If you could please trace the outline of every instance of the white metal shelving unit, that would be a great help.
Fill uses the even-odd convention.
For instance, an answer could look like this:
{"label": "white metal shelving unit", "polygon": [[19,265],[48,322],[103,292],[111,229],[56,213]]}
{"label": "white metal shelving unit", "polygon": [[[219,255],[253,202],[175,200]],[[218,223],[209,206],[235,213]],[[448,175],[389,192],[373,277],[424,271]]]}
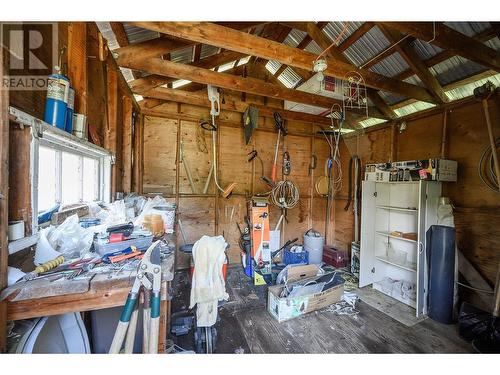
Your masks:
{"label": "white metal shelving unit", "polygon": [[[432,181],[379,182],[370,181],[362,181],[362,206],[361,229],[360,268],[359,287],[370,285],[375,289],[396,299],[414,308],[417,317],[426,313],[426,276],[425,235],[428,228],[437,222],[436,216],[438,200],[441,193],[441,183]],[[412,284],[414,293],[402,293],[396,288],[391,289],[388,283],[383,283],[385,278],[400,281],[404,280]],[[417,240],[400,237],[393,232],[416,233]]]}

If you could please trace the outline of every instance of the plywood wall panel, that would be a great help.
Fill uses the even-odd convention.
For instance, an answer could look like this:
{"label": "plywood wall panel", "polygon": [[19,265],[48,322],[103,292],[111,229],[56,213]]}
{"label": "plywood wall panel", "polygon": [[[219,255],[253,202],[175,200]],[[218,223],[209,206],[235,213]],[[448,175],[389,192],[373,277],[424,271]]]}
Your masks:
{"label": "plywood wall panel", "polygon": [[[204,235],[215,235],[215,198],[183,197],[179,199],[179,205],[177,213],[177,217],[181,220],[188,243],[194,243]],[[190,257],[182,252],[178,251],[177,256],[177,269],[189,268],[189,261]],[[177,239],[178,248],[183,242],[182,236],[178,232]]]}
{"label": "plywood wall panel", "polygon": [[177,120],[167,119],[149,116],[145,116],[144,121],[144,192],[166,192],[175,193],[176,171],[176,158]]}

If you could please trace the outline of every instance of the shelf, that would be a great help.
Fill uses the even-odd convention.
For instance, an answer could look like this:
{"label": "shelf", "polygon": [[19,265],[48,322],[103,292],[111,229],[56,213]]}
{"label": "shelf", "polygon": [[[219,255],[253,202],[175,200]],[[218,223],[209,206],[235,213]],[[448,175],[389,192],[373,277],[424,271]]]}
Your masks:
{"label": "shelf", "polygon": [[27,248],[35,245],[37,242],[39,238],[39,233],[29,236],[13,241],[9,242],[8,246],[9,254],[10,255]]}
{"label": "shelf", "polygon": [[418,209],[414,208],[408,208],[391,206],[381,205],[377,205],[376,207],[381,209],[397,211],[408,212],[418,212]]}
{"label": "shelf", "polygon": [[414,263],[407,262],[404,264],[400,264],[390,260],[385,256],[376,256],[376,259],[387,264],[406,270],[412,272],[416,272],[416,264]]}
{"label": "shelf", "polygon": [[400,184],[417,184],[421,181],[419,180],[415,180],[417,181],[374,181],[378,184],[395,184],[393,185]]}
{"label": "shelf", "polygon": [[413,300],[404,299],[398,296],[394,296],[383,291],[381,285],[380,287],[380,282],[374,282],[373,285],[373,289],[374,289],[380,292],[405,304],[413,308],[416,308],[416,302]]}
{"label": "shelf", "polygon": [[390,232],[378,231],[376,231],[377,234],[383,236],[390,238],[394,238],[395,239],[412,243],[417,243],[417,241],[410,239],[405,238],[391,235]]}

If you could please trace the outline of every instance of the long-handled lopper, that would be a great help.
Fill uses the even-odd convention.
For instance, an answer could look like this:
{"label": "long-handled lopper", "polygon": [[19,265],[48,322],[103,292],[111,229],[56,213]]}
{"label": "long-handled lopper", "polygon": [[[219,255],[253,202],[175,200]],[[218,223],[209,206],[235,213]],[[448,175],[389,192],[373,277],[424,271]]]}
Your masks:
{"label": "long-handled lopper", "polygon": [[287,132],[285,127],[281,116],[279,112],[274,112],[274,115],[275,125],[278,130],[278,134],[275,151],[274,160],[272,168],[271,179],[274,184],[276,182],[277,166],[277,161],[280,141],[281,135],[285,136]]}
{"label": "long-handled lopper", "polygon": [[144,304],[144,319],[149,321],[147,332],[143,333],[148,336],[146,352],[152,354],[157,353],[158,347],[160,304],[161,272],[161,262],[159,245],[160,241],[157,241],[148,248],[139,264],[137,274],[122,311],[109,352],[111,354],[115,354],[119,353],[125,339],[125,353],[132,353],[133,345],[137,322],[138,302],[140,291],[142,288],[146,297],[150,295],[149,308],[150,310],[149,317],[146,310],[147,306]]}

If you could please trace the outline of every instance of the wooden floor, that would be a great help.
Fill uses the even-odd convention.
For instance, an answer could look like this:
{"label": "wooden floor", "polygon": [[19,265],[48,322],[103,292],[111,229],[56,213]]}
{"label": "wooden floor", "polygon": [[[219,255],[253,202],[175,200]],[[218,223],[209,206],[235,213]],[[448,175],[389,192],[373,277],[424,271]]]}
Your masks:
{"label": "wooden floor", "polygon": [[[365,303],[361,300],[358,304],[359,313],[356,317],[336,315],[327,311],[314,312],[287,322],[279,323],[266,311],[267,296],[265,287],[254,287],[239,268],[233,268],[228,271],[227,289],[231,300],[219,309],[220,320],[216,325],[218,333],[216,353],[234,353],[236,349],[243,349],[245,353],[463,353],[472,352],[471,345],[458,337],[456,326],[443,325],[428,319],[409,327],[393,319],[387,315]],[[185,311],[188,306],[190,285],[185,273],[179,273],[174,281],[173,314]],[[192,334],[174,338],[177,344],[186,349],[193,349],[193,339]]]}

